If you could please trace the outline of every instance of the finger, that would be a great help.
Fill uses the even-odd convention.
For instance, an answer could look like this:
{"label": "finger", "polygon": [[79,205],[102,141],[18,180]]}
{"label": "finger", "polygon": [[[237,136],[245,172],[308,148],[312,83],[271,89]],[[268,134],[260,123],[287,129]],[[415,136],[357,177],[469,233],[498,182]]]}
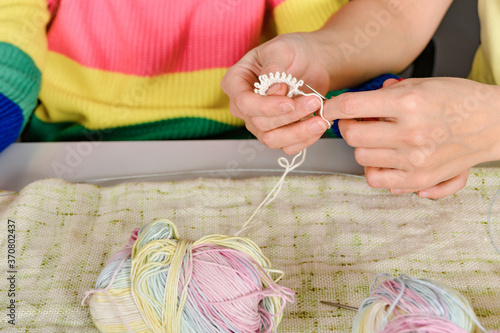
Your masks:
{"label": "finger", "polygon": [[369,186],[375,188],[398,189],[411,189],[417,187],[415,186],[408,185],[408,175],[406,171],[398,169],[390,169],[371,167],[365,167],[365,174],[366,180]]}
{"label": "finger", "polygon": [[386,121],[359,121],[352,119],[343,119],[338,122],[339,129],[347,144],[353,147],[374,148],[396,148],[398,147],[397,143],[401,137],[398,132],[398,128],[395,123]]}
{"label": "finger", "polygon": [[284,126],[267,132],[263,132],[253,127],[253,124],[247,124],[247,128],[253,133],[257,133],[257,138],[268,147],[273,149],[276,148],[282,148],[305,142],[309,142],[314,137],[319,137],[326,131],[327,127],[326,123],[320,117],[316,116],[302,121]]}
{"label": "finger", "polygon": [[293,52],[283,52],[291,47],[285,42],[280,41],[278,42],[269,42],[264,44],[260,47],[252,50],[243,56],[235,65],[228,69],[221,81],[221,89],[232,99],[244,92],[254,91],[254,83],[259,82],[258,75],[267,75],[278,72],[287,72],[287,68],[286,63],[290,63],[290,57],[293,61]]}
{"label": "finger", "polygon": [[398,169],[377,168],[371,167],[365,167],[365,173],[368,184],[372,187],[377,188],[385,188],[390,189],[394,193],[402,193],[409,192],[405,190],[415,191],[415,189],[425,189],[433,187],[440,182],[441,177],[438,173],[429,171],[419,173]]}
{"label": "finger", "polygon": [[372,91],[347,93],[342,94],[325,102],[325,115],[327,119],[347,119],[381,117],[397,117],[396,106],[394,103],[398,103],[397,92],[395,89],[381,89]]}
{"label": "finger", "polygon": [[371,167],[392,169],[407,170],[405,161],[398,151],[394,149],[363,148],[355,148],[354,154],[356,160],[359,165],[366,167]]}
{"label": "finger", "polygon": [[[242,93],[233,99],[233,102],[236,108],[237,112],[244,116],[249,117],[259,116],[264,117],[269,117],[278,116],[292,112],[295,110],[295,102],[290,98],[283,96],[263,96],[256,94],[253,92],[246,92]],[[234,114],[232,115],[238,116],[238,114]]]}
{"label": "finger", "polygon": [[395,84],[399,82],[401,82],[396,79],[392,78],[385,80],[382,87],[385,88]]}
{"label": "finger", "polygon": [[[246,116],[275,116],[293,111],[295,107],[294,101],[286,96],[265,96],[259,95],[254,92],[254,83],[259,81],[250,71],[240,67],[233,66],[226,74],[221,82],[221,86],[223,90],[230,99],[234,107],[230,109],[233,115],[237,117]],[[274,86],[280,87],[279,84]]]}
{"label": "finger", "polygon": [[436,185],[419,191],[418,194],[421,198],[427,198],[436,199],[445,197],[453,194],[464,188],[466,185],[469,174],[469,169],[455,177],[443,182]]}
{"label": "finger", "polygon": [[318,135],[311,137],[308,139],[302,142],[281,148],[283,152],[289,155],[294,155],[301,151],[310,146],[320,139],[322,134],[318,134]]}
{"label": "finger", "polygon": [[411,193],[416,193],[420,190],[418,189],[392,189],[389,191],[393,194],[397,195]]}
{"label": "finger", "polygon": [[282,114],[282,115],[271,117],[267,116],[263,117],[252,117],[250,121],[253,125],[256,128],[260,131],[266,132],[286,125],[294,123],[308,116],[317,111],[320,107],[322,102],[316,96],[308,97],[302,96],[294,99],[295,105],[294,111]]}
{"label": "finger", "polygon": [[275,83],[269,87],[266,93],[267,96],[284,96],[288,93],[288,89],[289,89],[288,85],[284,83]]}
{"label": "finger", "polygon": [[[289,41],[283,40],[283,36],[279,36],[264,44],[260,47],[256,49],[256,60],[261,68],[261,74],[280,73],[284,72],[289,74],[289,65],[292,64],[295,56],[295,52],[293,47]],[[292,75],[297,73],[291,73]]]}
{"label": "finger", "polygon": [[252,91],[254,90],[254,83],[258,81],[257,75],[254,74],[253,70],[242,65],[239,64],[239,63],[228,69],[221,81],[221,87],[225,94],[232,98],[240,94],[240,93]]}

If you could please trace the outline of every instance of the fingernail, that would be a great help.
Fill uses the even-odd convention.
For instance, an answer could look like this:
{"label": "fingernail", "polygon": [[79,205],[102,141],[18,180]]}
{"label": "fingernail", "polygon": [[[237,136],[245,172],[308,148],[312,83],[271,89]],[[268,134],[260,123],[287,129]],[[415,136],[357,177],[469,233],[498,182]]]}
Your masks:
{"label": "fingernail", "polygon": [[308,101],[305,106],[307,111],[312,112],[317,111],[320,107],[320,103],[318,99],[316,98],[315,98]]}
{"label": "fingernail", "polygon": [[278,84],[274,84],[267,90],[266,94],[269,95],[271,95],[279,91],[280,89],[280,85]]}
{"label": "fingernail", "polygon": [[419,197],[422,198],[429,198],[429,193],[425,192],[424,192],[420,191],[422,192],[418,192]]}
{"label": "fingernail", "polygon": [[327,127],[324,121],[315,121],[315,122],[311,124],[310,129],[313,133],[317,133],[326,131]]}
{"label": "fingernail", "polygon": [[396,194],[401,194],[403,191],[400,189],[391,189],[391,191],[390,189],[391,193]]}
{"label": "fingernail", "polygon": [[281,112],[285,113],[292,112],[294,110],[294,106],[292,104],[284,102],[283,102],[281,103],[280,103],[279,107],[281,111]]}

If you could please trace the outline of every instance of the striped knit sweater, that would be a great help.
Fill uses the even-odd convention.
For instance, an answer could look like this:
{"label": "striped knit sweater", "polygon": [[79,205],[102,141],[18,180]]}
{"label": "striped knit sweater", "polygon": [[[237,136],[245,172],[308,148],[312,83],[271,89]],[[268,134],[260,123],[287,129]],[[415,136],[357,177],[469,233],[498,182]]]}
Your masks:
{"label": "striped knit sweater", "polygon": [[0,152],[22,133],[27,141],[124,140],[211,138],[229,136],[243,126],[242,120],[232,117],[228,110],[229,101],[220,88],[220,81],[226,70],[240,59],[244,54],[264,40],[276,34],[316,30],[348,0],[63,0],[1,0],[0,5],[0,144]]}

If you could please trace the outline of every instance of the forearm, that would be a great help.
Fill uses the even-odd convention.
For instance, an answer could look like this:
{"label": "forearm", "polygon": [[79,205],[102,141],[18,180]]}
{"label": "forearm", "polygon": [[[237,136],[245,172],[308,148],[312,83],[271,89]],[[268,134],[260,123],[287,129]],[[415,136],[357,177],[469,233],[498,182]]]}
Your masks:
{"label": "forearm", "polygon": [[339,89],[359,83],[383,73],[392,72],[399,72],[406,68],[419,54],[429,42],[452,1],[453,0],[418,0],[354,0],[347,4],[328,21],[323,28],[312,34],[323,46],[322,51],[324,64],[330,71],[330,89]]}

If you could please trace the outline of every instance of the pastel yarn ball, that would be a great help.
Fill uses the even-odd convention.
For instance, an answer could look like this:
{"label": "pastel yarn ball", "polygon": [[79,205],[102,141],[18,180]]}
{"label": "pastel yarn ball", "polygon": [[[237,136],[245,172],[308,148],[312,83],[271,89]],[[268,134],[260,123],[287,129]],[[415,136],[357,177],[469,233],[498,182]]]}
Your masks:
{"label": "pastel yarn ball", "polygon": [[[256,244],[247,238],[219,235],[208,235],[196,241],[180,239],[175,224],[166,220],[157,220],[133,232],[128,244],[111,258],[97,279],[96,289],[86,293],[92,296],[89,302],[90,312],[95,325],[102,332],[172,332],[193,333],[216,332],[274,332],[282,319],[282,313],[286,303],[294,301],[294,291],[275,283],[283,276],[282,272],[271,269],[271,264]],[[280,274],[274,280],[270,274]]]}
{"label": "pastel yarn ball", "polygon": [[[486,332],[479,322],[470,304],[463,295],[449,287],[428,279],[415,279],[405,275],[395,278],[387,274],[378,274],[370,289],[370,296],[364,300],[354,320],[352,333],[386,333],[407,332],[432,333],[445,332],[467,333]],[[375,288],[373,288],[377,280],[380,276],[386,276],[390,278]]]}

